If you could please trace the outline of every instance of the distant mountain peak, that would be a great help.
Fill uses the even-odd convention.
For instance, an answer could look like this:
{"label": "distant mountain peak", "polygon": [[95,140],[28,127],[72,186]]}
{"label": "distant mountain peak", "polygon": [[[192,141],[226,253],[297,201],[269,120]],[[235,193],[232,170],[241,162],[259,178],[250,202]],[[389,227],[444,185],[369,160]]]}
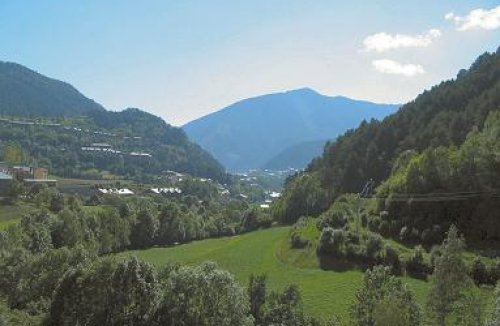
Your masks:
{"label": "distant mountain peak", "polygon": [[321,95],[320,93],[313,89],[308,87],[305,87],[296,89],[289,90],[284,92],[284,94],[303,95]]}
{"label": "distant mountain peak", "polygon": [[[189,137],[201,145],[225,165],[228,170],[238,172],[249,169],[261,167],[278,154],[288,148],[301,143],[323,141],[327,139],[333,139],[347,130],[358,126],[363,120],[380,119],[395,111],[399,106],[391,105],[377,104],[340,97],[325,96],[310,88],[305,87],[297,89],[254,97],[239,101],[209,115],[202,117],[183,126]],[[305,148],[298,155],[317,152]],[[299,159],[294,162],[308,162],[313,157],[308,157],[304,160]],[[281,157],[292,157],[288,154]]]}

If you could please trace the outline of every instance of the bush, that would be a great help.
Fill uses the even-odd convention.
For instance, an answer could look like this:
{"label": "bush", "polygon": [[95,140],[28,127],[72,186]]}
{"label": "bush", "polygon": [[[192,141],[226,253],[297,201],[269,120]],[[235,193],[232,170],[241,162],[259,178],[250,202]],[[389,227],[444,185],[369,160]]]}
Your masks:
{"label": "bush", "polygon": [[370,233],[367,238],[366,241],[366,254],[368,258],[375,259],[383,248],[383,241],[380,235],[376,234]]}
{"label": "bush", "polygon": [[497,284],[500,279],[500,262],[497,262],[490,267],[489,275],[490,279],[489,282],[492,284]]}
{"label": "bush", "polygon": [[292,230],[291,235],[291,244],[292,248],[296,249],[300,249],[305,247],[309,245],[309,241],[305,239],[302,239],[299,231],[297,230]]}
{"label": "bush", "polygon": [[410,237],[410,230],[407,226],[403,226],[405,227],[402,227],[399,233],[399,239],[404,242],[408,242]]}
{"label": "bush", "polygon": [[387,266],[391,267],[391,270],[393,274],[397,275],[401,275],[402,273],[402,268],[400,259],[398,254],[396,250],[390,246],[386,246],[385,251],[384,264]]}
{"label": "bush", "polygon": [[310,243],[307,239],[303,239],[302,236],[302,232],[305,227],[306,229],[310,217],[306,217],[304,216],[299,218],[297,222],[294,224],[292,229],[290,233],[291,246],[298,249],[306,247]]}
{"label": "bush", "polygon": [[474,259],[472,264],[470,273],[472,278],[476,284],[476,285],[485,284],[489,283],[489,277],[488,272],[486,266],[480,258],[480,257],[476,256]]}
{"label": "bush", "polygon": [[373,231],[374,232],[378,232],[379,230],[380,225],[381,221],[380,217],[374,216],[372,216],[368,221],[368,226],[369,230]]}
{"label": "bush", "polygon": [[379,233],[384,236],[387,237],[390,235],[390,223],[388,221],[384,220],[381,221],[379,228]]}
{"label": "bush", "polygon": [[355,232],[349,230],[348,232],[347,230],[347,242],[353,244],[359,244],[360,242],[359,234]]}
{"label": "bush", "polygon": [[321,229],[328,227],[335,228],[333,229],[343,228],[347,223],[347,215],[345,210],[339,203],[335,202],[328,210],[320,216],[319,227]]}
{"label": "bush", "polygon": [[433,270],[435,267],[435,265],[437,260],[441,255],[442,254],[441,251],[440,246],[433,246],[430,253],[430,262]]}
{"label": "bush", "polygon": [[424,258],[423,256],[424,250],[421,246],[417,246],[414,251],[412,256],[407,260],[406,265],[406,270],[408,274],[412,276],[417,278],[426,279],[428,274],[431,272],[431,268],[424,262]]}
{"label": "bush", "polygon": [[328,227],[323,230],[320,238],[320,242],[319,251],[322,253],[337,255],[338,256],[343,254],[343,250],[346,243],[346,232],[341,229],[335,229]]}

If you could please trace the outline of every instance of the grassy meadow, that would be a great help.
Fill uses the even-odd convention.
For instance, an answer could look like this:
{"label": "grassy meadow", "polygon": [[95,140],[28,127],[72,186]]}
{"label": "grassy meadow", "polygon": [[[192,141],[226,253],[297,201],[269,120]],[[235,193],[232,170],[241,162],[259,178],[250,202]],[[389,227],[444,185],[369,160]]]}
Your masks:
{"label": "grassy meadow", "polygon": [[0,204],[0,231],[15,223],[19,222],[22,217],[30,212],[35,209],[32,205],[25,203],[18,203],[10,205],[4,204]]}
{"label": "grassy meadow", "polygon": [[[348,314],[348,309],[362,280],[363,275],[361,271],[352,270],[343,272],[320,270],[314,251],[309,249],[291,250],[288,244],[289,227],[276,227],[270,229],[248,233],[243,235],[225,238],[204,240],[168,248],[156,248],[140,251],[132,251],[125,254],[136,256],[160,267],[168,262],[177,262],[191,264],[197,264],[208,260],[217,262],[219,266],[230,271],[242,285],[246,285],[249,277],[252,273],[257,274],[266,273],[268,280],[268,286],[272,289],[281,289],[290,284],[297,284],[301,291],[305,307],[307,313],[321,317],[325,319],[334,314],[346,320]],[[428,286],[426,282],[405,277],[405,281],[413,289],[419,301],[423,304]]]}

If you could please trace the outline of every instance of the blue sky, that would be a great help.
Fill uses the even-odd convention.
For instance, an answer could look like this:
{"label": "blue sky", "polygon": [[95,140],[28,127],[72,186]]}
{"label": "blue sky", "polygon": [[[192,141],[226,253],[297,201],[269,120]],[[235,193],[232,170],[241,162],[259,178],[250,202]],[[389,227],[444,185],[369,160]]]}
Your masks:
{"label": "blue sky", "polygon": [[500,42],[500,1],[422,0],[418,1],[250,0],[190,0],[168,1],[88,0],[84,1],[64,0],[27,1],[21,0],[0,0],[0,60],[17,62],[51,77],[69,82],[85,94],[113,111],[129,107],[139,107],[159,115],[172,124],[180,125],[238,100],[267,93],[309,86],[326,95],[341,95],[380,102],[402,103],[412,99],[421,92],[442,80],[454,77],[459,69],[466,67],[482,52],[496,50]]}

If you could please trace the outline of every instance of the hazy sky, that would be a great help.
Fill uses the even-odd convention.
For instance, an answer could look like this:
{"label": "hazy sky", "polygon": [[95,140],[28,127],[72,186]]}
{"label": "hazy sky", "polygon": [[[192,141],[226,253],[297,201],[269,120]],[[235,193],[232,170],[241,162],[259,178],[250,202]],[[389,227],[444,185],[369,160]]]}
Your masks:
{"label": "hazy sky", "polygon": [[90,0],[29,1],[17,0],[0,0],[0,60],[17,62],[48,76],[70,82],[83,93],[111,110],[138,107],[159,115],[172,124],[179,125],[242,99],[262,94],[308,86],[326,95],[343,95],[358,99],[397,103],[411,100],[423,90],[441,81],[455,76],[458,70],[469,66],[478,55],[485,51],[494,51],[500,44],[500,0],[479,1],[445,0],[392,1],[276,0],[166,0],[162,1]]}

